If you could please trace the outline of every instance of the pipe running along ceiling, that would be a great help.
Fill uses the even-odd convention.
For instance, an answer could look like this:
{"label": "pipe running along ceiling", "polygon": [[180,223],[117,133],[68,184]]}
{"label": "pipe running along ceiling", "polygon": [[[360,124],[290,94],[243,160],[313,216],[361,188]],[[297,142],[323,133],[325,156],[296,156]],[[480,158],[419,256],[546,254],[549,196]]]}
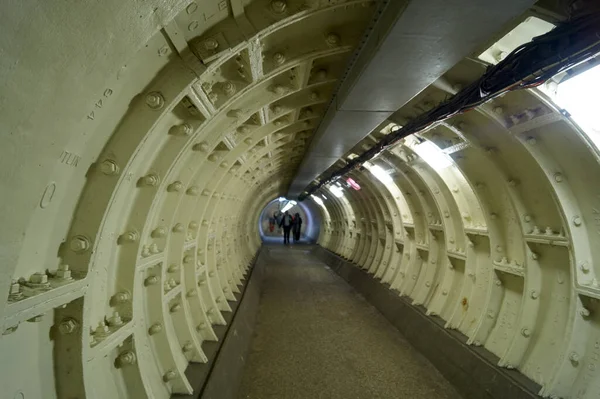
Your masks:
{"label": "pipe running along ceiling", "polygon": [[[0,32],[1,186],[3,195],[0,264],[3,371],[0,382],[7,397],[166,397],[195,391],[185,372],[190,364],[207,362],[204,343],[216,340],[215,327],[223,324],[260,243],[257,226],[260,212],[270,200],[285,195],[336,88],[368,28],[378,18],[376,1],[268,0],[107,2],[102,3],[42,1],[0,6]],[[514,368],[538,385],[543,396],[594,398],[600,394],[597,365],[598,333],[598,195],[596,187],[600,172],[595,132],[569,108],[572,118],[558,106],[564,83],[511,93],[404,140],[350,175],[361,188],[321,189],[312,197],[321,214],[319,243],[368,271],[466,336],[469,344],[480,345],[499,358],[499,367]],[[444,99],[452,87],[472,83],[486,71],[484,62],[466,48],[444,62],[437,81],[403,100],[371,134],[341,154],[347,159],[371,146],[394,127]],[[480,37],[482,59],[492,63],[519,40],[529,41],[538,28],[498,40],[532,15],[555,23],[562,11],[549,1],[522,12],[517,18]]]}

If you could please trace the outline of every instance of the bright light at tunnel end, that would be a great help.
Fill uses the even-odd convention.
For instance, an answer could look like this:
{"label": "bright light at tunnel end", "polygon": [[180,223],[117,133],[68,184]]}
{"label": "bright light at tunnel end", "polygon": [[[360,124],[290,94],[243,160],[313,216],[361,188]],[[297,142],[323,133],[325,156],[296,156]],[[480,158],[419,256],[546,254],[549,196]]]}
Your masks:
{"label": "bright light at tunnel end", "polygon": [[288,211],[296,205],[297,205],[297,202],[292,200],[291,199],[281,210],[281,212],[285,212]]}

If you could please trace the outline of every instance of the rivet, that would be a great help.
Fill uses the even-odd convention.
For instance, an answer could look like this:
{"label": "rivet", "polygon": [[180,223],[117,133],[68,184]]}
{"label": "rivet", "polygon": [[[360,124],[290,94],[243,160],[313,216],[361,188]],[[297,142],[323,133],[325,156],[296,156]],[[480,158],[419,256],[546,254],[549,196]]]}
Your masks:
{"label": "rivet", "polygon": [[181,309],[181,305],[180,303],[176,303],[170,307],[170,312],[173,313],[177,312]]}
{"label": "rivet", "polygon": [[192,230],[194,230],[198,229],[199,226],[197,222],[195,221],[190,221],[188,225],[188,228]]}
{"label": "rivet", "polygon": [[574,225],[577,226],[581,226],[582,222],[582,220],[580,216],[574,216],[572,220]]}
{"label": "rivet", "polygon": [[534,145],[538,142],[537,141],[534,137],[528,137],[527,140],[526,140],[529,145]]}
{"label": "rivet", "polygon": [[171,370],[170,370],[166,372],[163,377],[163,381],[167,382],[175,379],[176,377],[177,379],[177,374],[175,371]]}
{"label": "rivet", "polygon": [[183,259],[183,263],[188,264],[193,262],[194,258],[192,255],[185,255]]}
{"label": "rivet", "polygon": [[175,181],[168,186],[167,189],[168,192],[179,192],[183,189],[183,185],[182,182],[178,181]]}
{"label": "rivet", "polygon": [[194,145],[192,148],[193,151],[208,152],[209,148],[208,142],[204,141],[199,143],[194,144]]}
{"label": "rivet", "polygon": [[185,229],[182,223],[177,223],[172,227],[172,231],[175,233],[182,233]]}
{"label": "rivet", "polygon": [[129,350],[122,352],[117,358],[115,363],[117,368],[123,367],[127,365],[132,365],[136,363],[136,356],[134,352],[130,350]]}
{"label": "rivet", "polygon": [[531,220],[532,220],[530,215],[524,215],[524,217],[523,217],[525,222],[531,222]]}
{"label": "rivet", "polygon": [[146,105],[152,109],[159,109],[163,107],[164,103],[164,98],[162,94],[159,92],[155,91],[147,94],[146,99]]}
{"label": "rivet", "polygon": [[194,348],[192,343],[190,342],[186,342],[182,347],[183,352],[191,352],[193,349]]}
{"label": "rivet", "polygon": [[149,286],[154,285],[158,283],[158,277],[154,275],[147,277],[144,281],[144,285],[147,286]]}
{"label": "rivet", "polygon": [[166,228],[162,227],[158,227],[151,232],[151,237],[156,238],[161,238],[166,236]]}
{"label": "rivet", "polygon": [[521,330],[521,334],[525,337],[530,337],[531,333],[531,332],[528,328],[524,328]]}
{"label": "rivet", "polygon": [[339,35],[335,33],[332,32],[332,33],[327,34],[326,39],[326,43],[330,46],[336,46],[340,44],[341,39]]}
{"label": "rivet", "polygon": [[201,322],[196,328],[197,331],[200,331],[205,329],[206,328],[206,324],[205,322]]}
{"label": "rivet", "polygon": [[559,183],[563,181],[563,175],[559,172],[558,172],[554,174],[554,180]]}
{"label": "rivet", "polygon": [[156,186],[158,185],[160,181],[159,177],[155,174],[152,173],[145,176],[144,176],[140,179],[140,183],[145,186]]}
{"label": "rivet", "polygon": [[273,60],[277,65],[281,65],[285,62],[285,58],[284,54],[280,52],[276,52],[273,56]]}
{"label": "rivet", "polygon": [[131,294],[127,291],[120,291],[113,295],[111,302],[115,304],[120,304],[128,302],[131,300]]}
{"label": "rivet", "polygon": [[192,129],[193,130],[191,125],[187,123],[186,123],[181,124],[172,126],[169,130],[169,134],[171,135],[178,136],[188,136],[192,133]]}
{"label": "rivet", "polygon": [[191,186],[186,190],[186,194],[191,196],[195,196],[199,195],[199,188],[196,186]]}
{"label": "rivet", "polygon": [[150,245],[149,250],[151,254],[158,254],[160,251],[157,244],[155,243],[154,243]]}
{"label": "rivet", "polygon": [[139,234],[134,230],[130,230],[120,235],[117,241],[120,244],[132,243],[137,242],[139,238]]}
{"label": "rivet", "polygon": [[569,356],[569,359],[575,367],[576,366],[578,365],[580,360],[580,356],[575,352],[571,352]]}
{"label": "rivet", "polygon": [[579,314],[583,317],[589,317],[591,313],[588,308],[582,307],[579,312]]}
{"label": "rivet", "polygon": [[533,260],[537,260],[539,257],[537,253],[533,252],[531,252],[531,257]]}

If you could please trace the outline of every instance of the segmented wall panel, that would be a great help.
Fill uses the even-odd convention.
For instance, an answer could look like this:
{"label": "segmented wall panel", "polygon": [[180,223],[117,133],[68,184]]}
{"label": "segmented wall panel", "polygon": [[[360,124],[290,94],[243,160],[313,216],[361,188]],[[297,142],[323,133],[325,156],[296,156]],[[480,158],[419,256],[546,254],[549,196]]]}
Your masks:
{"label": "segmented wall panel", "polygon": [[[218,339],[213,327],[225,324],[224,313],[229,312],[260,243],[258,225],[260,212],[269,201],[285,192],[337,83],[377,8],[372,1],[258,1],[251,2],[233,1],[173,1],[150,4],[108,4],[98,16],[111,34],[101,34],[102,40],[128,40],[127,53],[119,55],[116,47],[106,52],[114,66],[99,60],[94,70],[106,80],[99,90],[91,90],[72,110],[86,108],[79,124],[72,128],[55,170],[48,168],[46,188],[41,191],[33,215],[20,214],[31,219],[15,263],[6,266],[2,279],[8,301],[1,318],[3,334],[0,347],[3,359],[18,358],[16,362],[3,361],[2,388],[10,397],[167,398],[172,394],[193,394],[192,385],[184,373],[190,362],[207,363],[203,343]],[[61,39],[74,49],[63,62],[76,77],[78,49],[67,23]],[[93,10],[71,9],[72,14],[93,19]],[[57,8],[48,18],[63,15]]]}
{"label": "segmented wall panel", "polygon": [[[0,301],[2,398],[166,398],[175,393],[191,394],[194,389],[184,373],[190,363],[207,363],[204,343],[216,340],[215,326],[223,325],[260,243],[258,226],[260,213],[271,200],[286,193],[337,88],[353,60],[377,20],[382,2],[365,0],[169,0],[77,2],[46,0],[0,6],[0,128],[0,186],[4,203],[0,233],[0,287],[6,300]],[[599,244],[599,154],[596,137],[581,130],[539,89],[510,93],[405,140],[350,175],[362,190],[345,189],[339,198],[326,187],[316,194],[321,220],[319,244],[350,260],[445,322],[447,327],[467,335],[469,344],[483,346],[499,357],[500,367],[515,368],[541,385],[543,396],[588,399],[600,396]],[[390,123],[401,125],[477,78],[485,71],[481,63],[467,58],[399,110],[351,151],[358,154],[390,131]],[[550,19],[561,17],[545,0],[536,10]],[[375,176],[373,166],[382,168],[388,178]]]}
{"label": "segmented wall panel", "polygon": [[[350,175],[362,188],[358,191],[340,184],[342,197],[335,195],[327,185],[311,197],[320,206],[323,223],[319,243],[371,273],[397,293],[426,308],[429,315],[438,315],[446,321],[446,328],[458,330],[468,337],[468,344],[484,347],[499,357],[499,366],[518,370],[542,386],[541,396],[593,398],[600,394],[598,385],[598,301],[600,294],[596,273],[598,185],[594,177],[600,170],[598,149],[590,136],[573,123],[540,89],[530,89],[507,94],[470,112],[432,126],[415,136],[404,139]],[[404,121],[443,93],[441,89],[431,86],[390,118],[383,126]],[[464,61],[447,74],[465,76],[479,66],[473,61]],[[383,128],[359,143],[351,153],[358,153],[390,130]]]}

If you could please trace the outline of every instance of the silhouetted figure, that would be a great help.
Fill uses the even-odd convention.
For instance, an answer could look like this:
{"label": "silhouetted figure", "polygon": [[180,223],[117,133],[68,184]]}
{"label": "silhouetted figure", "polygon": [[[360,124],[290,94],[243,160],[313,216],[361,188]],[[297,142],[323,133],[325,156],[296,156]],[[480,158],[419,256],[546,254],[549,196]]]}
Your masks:
{"label": "silhouetted figure", "polygon": [[293,224],[293,220],[291,215],[286,211],[281,219],[279,223],[279,227],[283,227],[284,233],[284,244],[289,244],[290,242],[290,232]]}
{"label": "silhouetted figure", "polygon": [[296,242],[300,240],[302,222],[302,218],[301,218],[299,213],[295,213],[293,221],[293,224],[292,229],[294,241]]}

